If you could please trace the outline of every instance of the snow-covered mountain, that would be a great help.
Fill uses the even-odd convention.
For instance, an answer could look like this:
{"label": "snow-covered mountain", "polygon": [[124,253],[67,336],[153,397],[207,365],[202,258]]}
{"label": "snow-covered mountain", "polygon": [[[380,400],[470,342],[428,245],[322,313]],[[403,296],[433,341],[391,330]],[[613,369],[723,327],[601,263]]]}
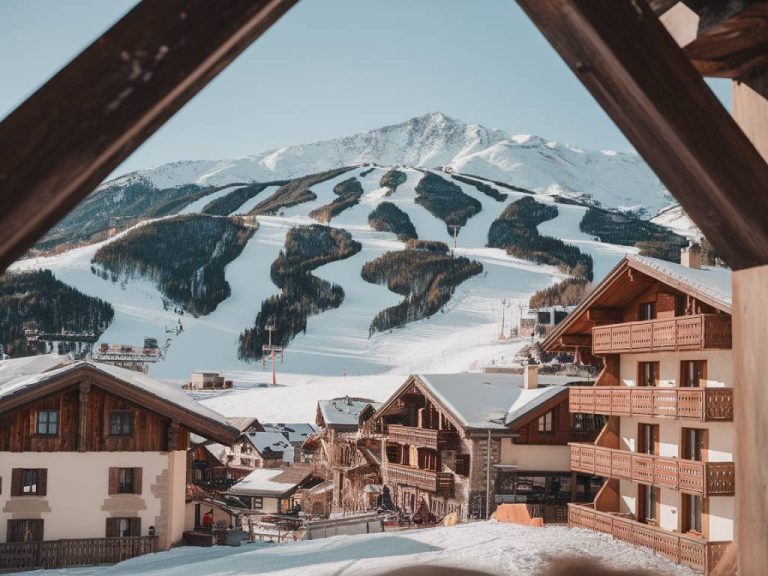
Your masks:
{"label": "snow-covered mountain", "polygon": [[639,155],[605,150],[591,151],[529,135],[514,135],[454,119],[437,112],[411,119],[399,124],[378,128],[361,134],[303,145],[290,146],[237,159],[216,161],[181,161],[133,173],[105,183],[101,188],[140,181],[149,182],[159,189],[186,184],[224,185],[234,183],[292,178],[337,167],[368,163],[426,168],[445,166],[453,170],[511,184],[545,194],[572,197],[614,208],[644,209],[646,217],[651,217],[674,201]]}

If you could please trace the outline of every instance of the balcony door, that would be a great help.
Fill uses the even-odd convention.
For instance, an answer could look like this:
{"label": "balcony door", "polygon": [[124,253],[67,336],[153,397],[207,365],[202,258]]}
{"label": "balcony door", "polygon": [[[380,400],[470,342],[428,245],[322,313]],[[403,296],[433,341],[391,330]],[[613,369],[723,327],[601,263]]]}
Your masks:
{"label": "balcony door", "polygon": [[681,457],[688,460],[703,461],[705,460],[708,438],[706,429],[688,428],[683,428],[681,442]]}
{"label": "balcony door", "polygon": [[658,526],[660,502],[660,489],[654,486],[640,484],[638,487],[638,506],[637,521],[653,525]]}
{"label": "balcony door", "polygon": [[659,455],[659,425],[655,424],[639,424],[638,431],[638,443],[637,452],[642,454],[655,455]]}
{"label": "balcony door", "polygon": [[687,360],[685,361],[681,361],[680,387],[700,387],[704,386],[706,379],[706,369],[707,365],[705,360]]}
{"label": "balcony door", "polygon": [[658,386],[659,382],[660,364],[659,362],[638,362],[638,378],[637,385],[641,387],[651,387]]}
{"label": "balcony door", "polygon": [[705,502],[702,497],[688,494],[681,494],[681,506],[682,510],[681,519],[681,531],[701,536],[706,536],[705,531]]}

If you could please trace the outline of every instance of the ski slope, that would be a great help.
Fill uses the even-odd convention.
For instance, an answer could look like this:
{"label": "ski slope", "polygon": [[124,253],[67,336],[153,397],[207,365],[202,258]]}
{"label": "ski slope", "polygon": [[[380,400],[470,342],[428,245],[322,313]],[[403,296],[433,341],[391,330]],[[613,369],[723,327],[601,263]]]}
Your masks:
{"label": "ski slope", "polygon": [[[459,185],[465,193],[477,199],[483,207],[458,233],[456,254],[481,261],[485,272],[461,284],[445,308],[431,317],[369,338],[369,323],[380,310],[398,303],[402,297],[381,286],[365,282],[359,273],[364,264],[391,250],[401,250],[405,246],[391,233],[373,231],[368,224],[368,213],[381,201],[391,201],[408,213],[421,239],[453,243],[444,223],[415,202],[415,187],[423,173],[406,167],[407,181],[388,197],[378,183],[389,167],[378,167],[364,177],[359,176],[367,167],[360,167],[312,187],[316,200],[281,210],[276,216],[258,216],[259,227],[238,258],[224,271],[232,294],[209,315],[196,318],[164,309],[162,294],[149,282],[132,280],[113,283],[90,273],[90,260],[101,243],[51,257],[18,261],[13,269],[50,268],[57,277],[87,294],[112,302],[116,318],[101,338],[102,342],[140,344],[144,337],[154,337],[167,348],[164,361],[150,367],[150,375],[183,383],[193,369],[218,370],[235,379],[236,388],[219,396],[205,396],[213,407],[229,415],[259,412],[260,417],[279,421],[294,418],[311,419],[317,398],[351,393],[383,401],[409,373],[478,370],[490,365],[510,365],[522,343],[498,340],[503,312],[507,333],[532,292],[566,277],[554,267],[542,266],[507,255],[503,250],[486,247],[488,228],[508,204],[525,195],[511,191],[506,202],[497,201],[439,171],[434,173]],[[362,250],[351,258],[326,264],[312,273],[344,287],[345,299],[340,307],[308,318],[306,333],[299,334],[287,347],[283,365],[279,366],[281,387],[266,390],[260,386],[271,378],[259,363],[248,363],[237,359],[238,334],[253,323],[263,301],[279,291],[270,278],[270,267],[283,247],[288,230],[294,226],[316,223],[307,214],[335,199],[334,185],[353,176],[360,178],[364,193],[359,203],[333,218],[329,225],[345,229],[362,245]],[[540,233],[564,239],[593,256],[597,278],[614,266],[629,248],[599,243],[578,231],[583,207],[558,204],[559,216],[539,226]],[[234,211],[243,214],[277,191],[273,185]],[[190,204],[184,212],[188,214],[238,187],[232,186]],[[547,196],[537,196],[537,200],[552,202]]]}

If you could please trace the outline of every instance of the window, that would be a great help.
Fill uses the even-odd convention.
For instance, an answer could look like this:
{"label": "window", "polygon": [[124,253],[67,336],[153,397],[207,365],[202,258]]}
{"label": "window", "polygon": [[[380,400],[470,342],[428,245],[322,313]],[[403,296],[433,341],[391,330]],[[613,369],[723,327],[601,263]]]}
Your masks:
{"label": "window", "polygon": [[141,536],[141,518],[106,518],[106,537],[120,537]]}
{"label": "window", "polygon": [[648,302],[646,303],[641,303],[639,312],[640,320],[652,320],[656,318],[656,302]]}
{"label": "window", "polygon": [[639,485],[638,492],[638,500],[639,504],[638,517],[638,521],[656,525],[658,517],[658,505],[660,501],[660,489],[653,486]]}
{"label": "window", "polygon": [[457,454],[455,462],[455,473],[458,475],[468,477],[470,472],[470,456],[467,454]]}
{"label": "window", "polygon": [[119,468],[115,467],[109,469],[109,494],[142,494],[142,468]]}
{"label": "window", "polygon": [[555,420],[554,411],[549,411],[538,419],[538,429],[539,433],[545,433],[547,434],[554,433],[555,429]]}
{"label": "window", "polygon": [[46,495],[47,473],[47,469],[19,469],[12,469],[12,483],[11,496],[30,496],[34,495],[39,496]]}
{"label": "window", "polygon": [[687,494],[682,494],[682,532],[692,532],[703,535],[703,514],[704,504],[701,497]]}
{"label": "window", "polygon": [[639,424],[638,435],[638,453],[653,455],[658,455],[659,431],[659,426],[650,424]]}
{"label": "window", "polygon": [[133,414],[129,411],[116,411],[114,410],[110,412],[109,428],[111,436],[131,436],[133,433]]}
{"label": "window", "polygon": [[704,452],[706,449],[706,429],[682,428],[681,457],[688,460],[703,461]]}
{"label": "window", "polygon": [[59,410],[40,410],[37,414],[37,435],[49,435],[53,436],[58,435]]}
{"label": "window", "polygon": [[638,386],[658,386],[659,380],[659,362],[638,362]]}
{"label": "window", "polygon": [[681,368],[680,387],[699,387],[703,385],[703,381],[706,380],[706,360],[690,360],[688,361],[681,361]]}
{"label": "window", "polygon": [[44,520],[40,519],[25,519],[21,520],[7,520],[7,534],[6,541],[10,543],[13,542],[38,542],[43,540],[44,526]]}
{"label": "window", "polygon": [[254,509],[262,509],[263,507],[263,497],[252,497],[251,502],[251,508]]}

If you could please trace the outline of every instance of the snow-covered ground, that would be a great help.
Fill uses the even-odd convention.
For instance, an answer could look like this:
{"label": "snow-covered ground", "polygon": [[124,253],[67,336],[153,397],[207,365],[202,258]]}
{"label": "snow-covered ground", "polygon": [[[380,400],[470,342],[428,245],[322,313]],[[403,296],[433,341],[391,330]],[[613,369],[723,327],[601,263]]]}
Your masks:
{"label": "snow-covered ground", "polygon": [[[164,309],[162,294],[149,282],[132,280],[115,283],[92,274],[89,261],[101,243],[52,257],[18,261],[13,268],[49,268],[64,282],[115,305],[116,318],[101,338],[102,342],[140,344],[145,336],[154,337],[167,348],[165,360],[150,367],[151,376],[184,382],[192,369],[220,370],[235,381],[235,389],[207,399],[211,406],[228,415],[259,415],[260,420],[311,420],[317,399],[350,393],[382,401],[413,372],[453,372],[478,370],[491,365],[509,365],[524,342],[498,340],[503,312],[507,334],[532,292],[565,278],[554,266],[539,266],[507,255],[503,250],[485,247],[489,227],[509,203],[524,195],[512,192],[506,202],[499,202],[460,182],[463,192],[477,199],[483,207],[457,235],[457,254],[481,261],[485,272],[461,284],[445,308],[434,316],[393,331],[369,335],[370,322],[379,311],[402,300],[384,286],[369,284],[360,277],[361,266],[386,252],[404,248],[392,233],[373,231],[368,225],[367,216],[379,201],[391,201],[408,213],[421,239],[453,243],[444,223],[415,202],[415,187],[423,173],[406,168],[407,181],[386,199],[378,181],[388,168],[377,168],[364,177],[362,167],[312,187],[318,199],[283,210],[276,216],[258,216],[260,226],[239,257],[228,266],[225,274],[233,292],[212,314],[196,318]],[[340,307],[309,318],[306,332],[297,336],[286,348],[284,363],[278,367],[280,387],[268,390],[260,386],[271,378],[259,363],[246,363],[237,358],[238,334],[253,322],[263,300],[279,291],[268,274],[291,226],[314,223],[308,212],[335,200],[334,185],[353,176],[359,177],[365,192],[360,203],[335,217],[330,225],[345,228],[362,244],[362,250],[353,257],[319,267],[314,274],[344,287],[345,299]],[[597,279],[608,272],[630,248],[603,244],[578,231],[584,208],[558,204],[559,216],[539,226],[540,233],[564,239],[593,256]],[[277,188],[271,186],[236,211],[242,213],[269,197]],[[192,204],[200,210],[217,192]],[[538,196],[539,201],[552,202],[548,196]]]}
{"label": "snow-covered ground", "polygon": [[366,576],[383,574],[396,569],[424,565],[437,565],[483,571],[501,576],[535,576],[545,568],[550,558],[565,556],[600,559],[609,567],[627,569],[645,569],[660,576],[693,576],[694,572],[686,567],[674,564],[646,549],[632,546],[593,531],[555,526],[536,528],[518,526],[490,521],[450,527],[392,533],[336,537],[312,541],[274,545],[256,543],[234,548],[225,547],[199,548],[184,547],[127,561],[114,566],[65,569],[35,572],[40,575],[95,576],[124,575],[161,576],[245,576],[249,575],[300,576]]}

